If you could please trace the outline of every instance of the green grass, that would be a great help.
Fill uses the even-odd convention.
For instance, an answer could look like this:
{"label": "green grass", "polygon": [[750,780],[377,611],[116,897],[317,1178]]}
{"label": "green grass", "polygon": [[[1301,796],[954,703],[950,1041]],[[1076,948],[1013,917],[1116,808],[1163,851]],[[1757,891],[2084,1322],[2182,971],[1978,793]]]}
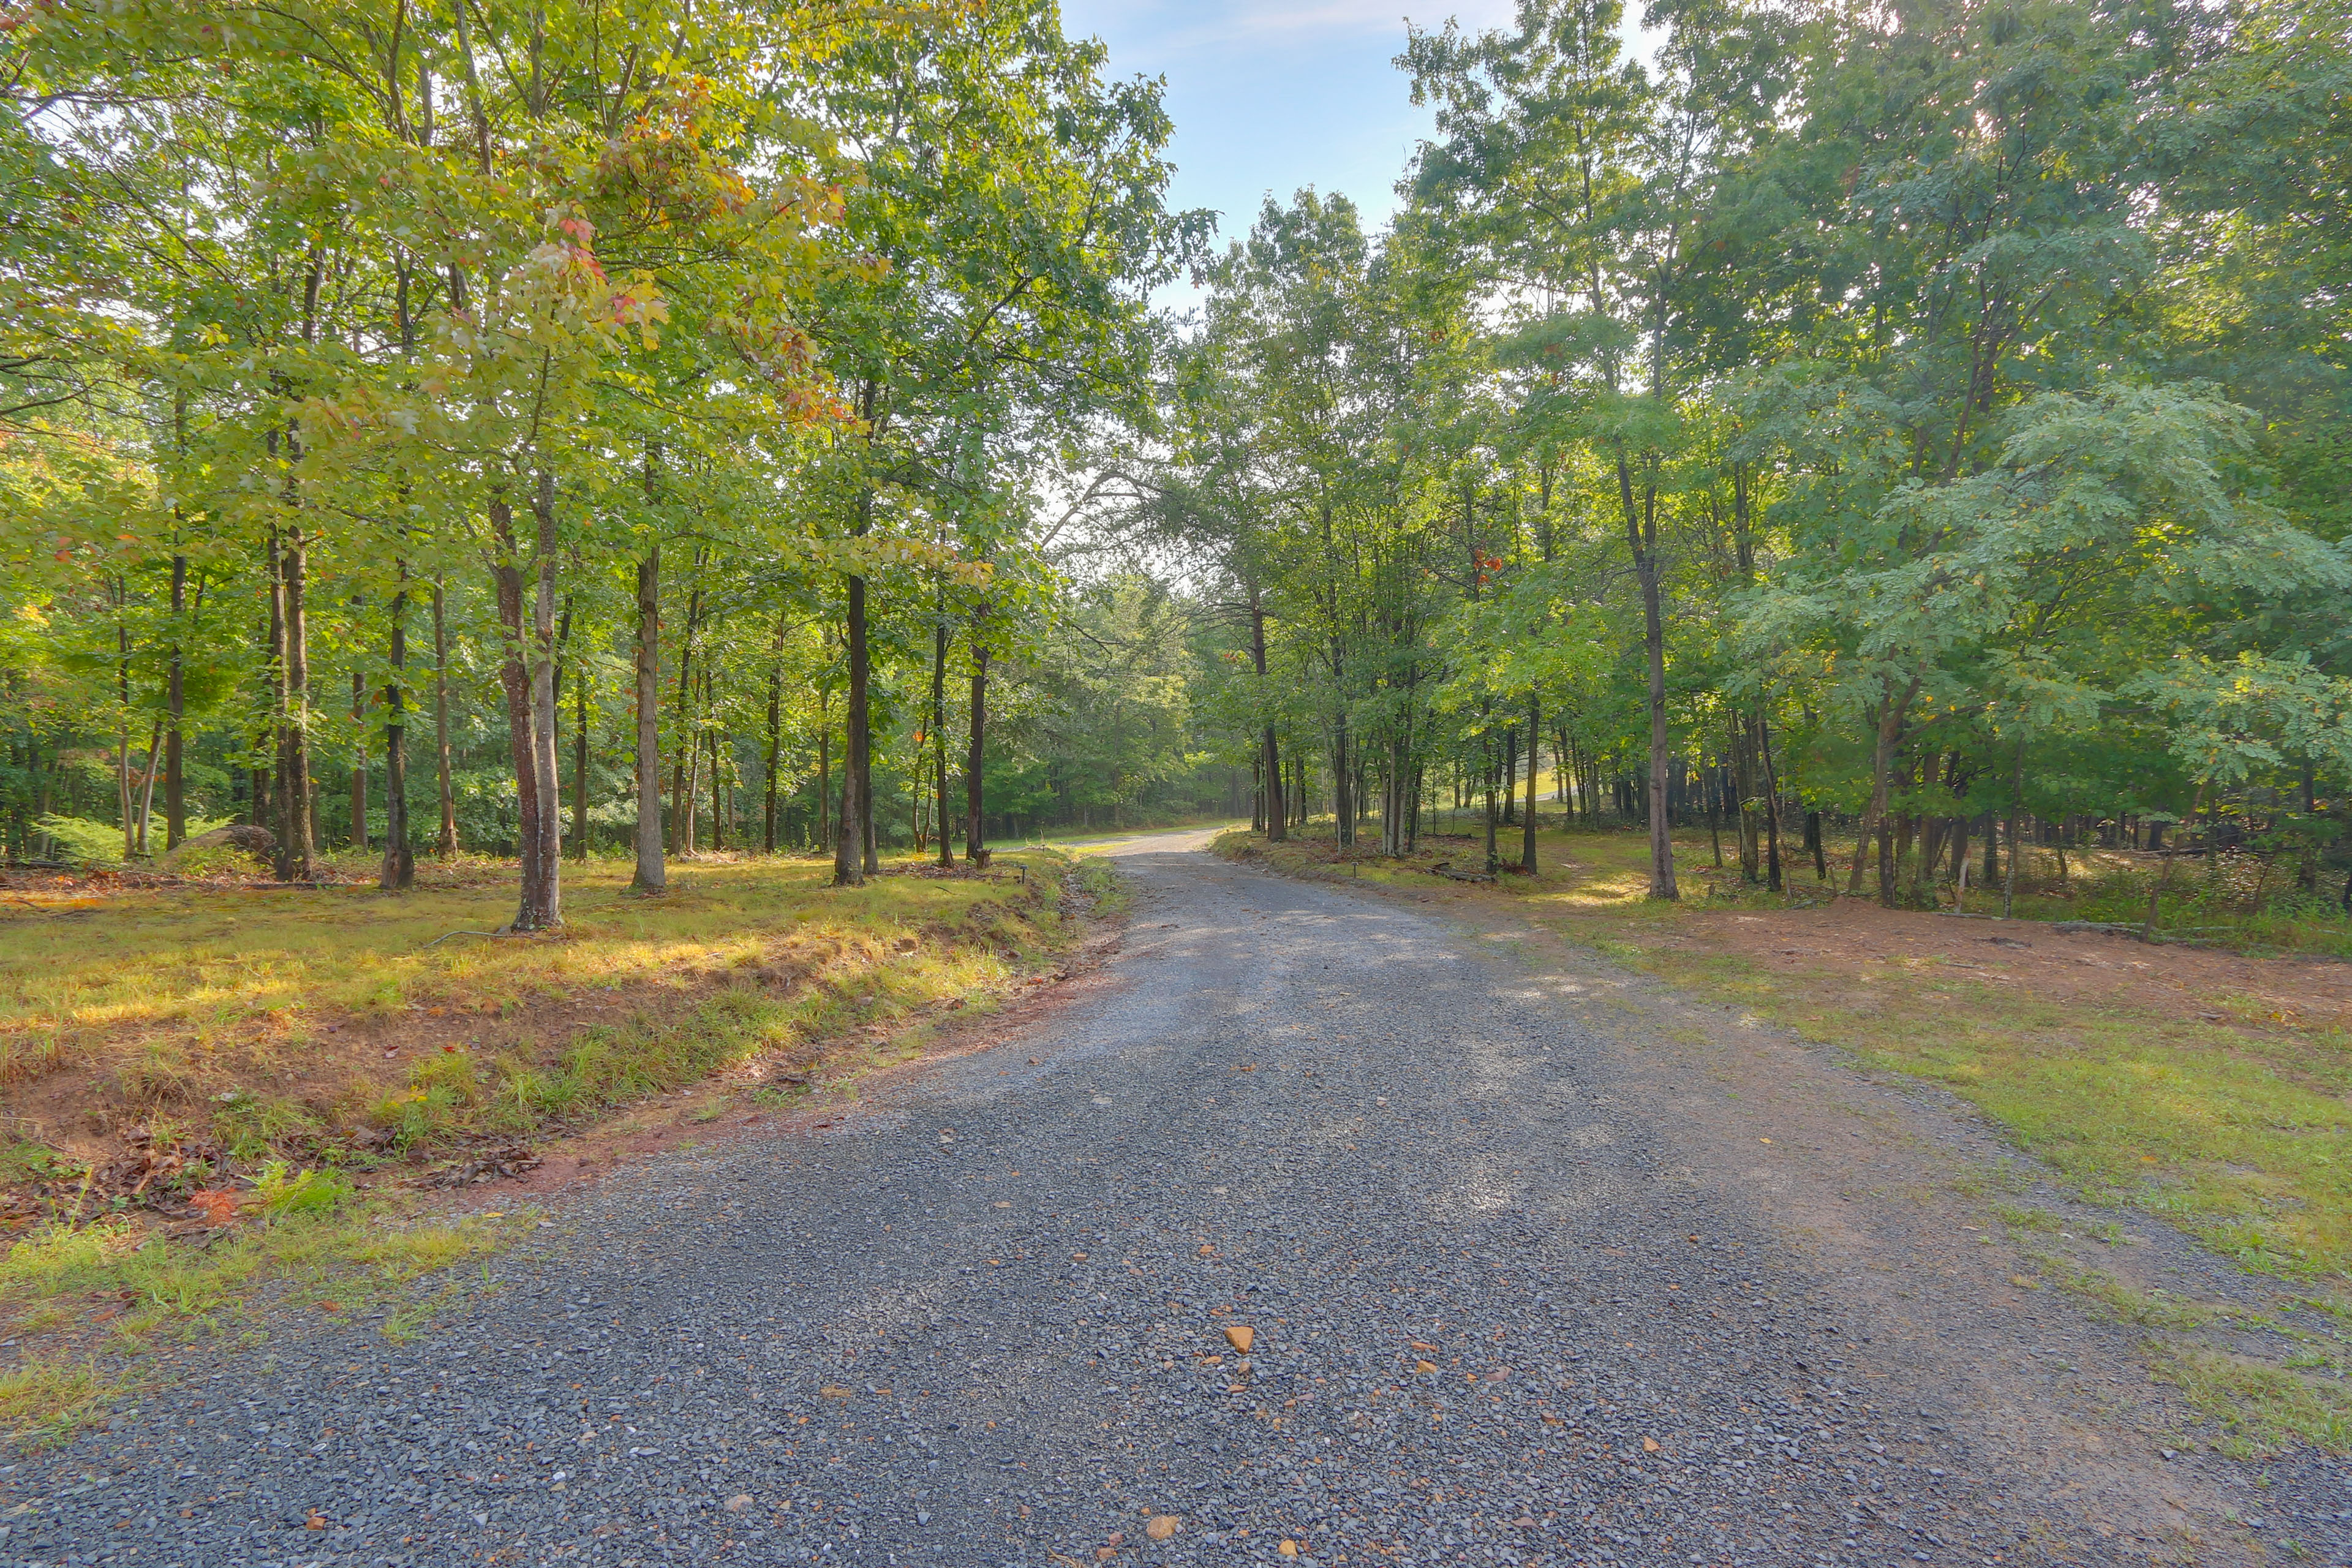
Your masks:
{"label": "green grass", "polygon": [[[522,1216],[431,1220],[391,1192],[362,1190],[371,1173],[494,1142],[541,1141],[722,1071],[763,1104],[782,1108],[919,1051],[929,1020],[979,1006],[1067,953],[1082,931],[1065,904],[1115,913],[1124,898],[1110,862],[1041,847],[999,858],[1031,870],[1026,881],[884,876],[856,890],[829,888],[827,866],[791,858],[683,863],[662,898],[630,896],[625,864],[569,868],[568,925],[550,938],[431,942],[448,929],[488,930],[509,912],[507,879],[470,867],[407,899],[345,889],[257,892],[231,888],[56,901],[50,913],[0,924],[0,1058],[16,1069],[0,1102],[65,1088],[117,1128],[136,1125],[154,1150],[203,1151],[157,1189],[184,1194],[221,1184],[223,1151],[241,1181],[242,1222],[204,1233],[202,1247],[175,1243],[90,1184],[105,1140],[68,1147],[23,1139],[0,1146],[0,1178],[68,1193],[0,1258],[0,1324],[23,1345],[0,1388],[0,1426],[30,1440],[95,1417],[144,1376],[124,1369],[173,1341],[250,1321],[258,1302],[329,1313],[381,1312],[383,1333],[415,1333],[463,1289],[426,1279],[514,1240]],[[387,1065],[372,1045],[337,1056],[337,1026],[374,1016],[441,1040]]]}
{"label": "green grass", "polygon": [[2352,1450],[2352,1393],[2338,1379],[2306,1376],[2291,1370],[2194,1346],[2158,1343],[2148,1346],[2153,1375],[2178,1387],[2189,1405],[2220,1426],[2226,1436],[2221,1447],[2236,1458],[2253,1458],[2303,1442],[2337,1455]]}

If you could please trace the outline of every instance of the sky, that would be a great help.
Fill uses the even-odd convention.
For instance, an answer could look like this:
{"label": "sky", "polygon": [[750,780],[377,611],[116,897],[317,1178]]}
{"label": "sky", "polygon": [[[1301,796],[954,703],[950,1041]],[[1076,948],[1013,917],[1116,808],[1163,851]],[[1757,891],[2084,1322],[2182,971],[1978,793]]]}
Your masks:
{"label": "sky", "polygon": [[[1393,188],[1417,142],[1431,132],[1432,111],[1411,104],[1409,77],[1392,63],[1407,44],[1407,21],[1434,31],[1452,16],[1468,32],[1500,27],[1512,18],[1513,0],[1062,0],[1066,35],[1100,37],[1108,48],[1108,75],[1165,77],[1167,104],[1173,120],[1171,205],[1220,211],[1218,246],[1245,234],[1267,192],[1286,200],[1302,185],[1349,196],[1377,229],[1399,205]],[[1196,300],[1195,291],[1181,283],[1160,291],[1158,302],[1181,308]]]}
{"label": "sky", "polygon": [[1268,190],[1284,198],[1303,185],[1349,195],[1375,224],[1386,219],[1397,206],[1392,187],[1430,122],[1429,112],[1411,105],[1408,77],[1391,63],[1406,44],[1405,16],[1433,29],[1455,15],[1465,27],[1497,26],[1510,15],[1510,0],[1443,0],[1415,11],[1410,0],[1062,0],[1066,34],[1099,37],[1108,47],[1110,75],[1166,77],[1166,102],[1175,123],[1171,205],[1220,210],[1220,240],[1243,235]]}

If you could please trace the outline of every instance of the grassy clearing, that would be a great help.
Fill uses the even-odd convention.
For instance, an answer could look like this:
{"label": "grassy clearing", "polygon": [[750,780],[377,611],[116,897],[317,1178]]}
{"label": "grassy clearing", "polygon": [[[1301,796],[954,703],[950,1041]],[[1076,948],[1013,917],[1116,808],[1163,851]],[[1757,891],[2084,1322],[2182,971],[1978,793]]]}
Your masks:
{"label": "grassy clearing", "polygon": [[928,1024],[1005,995],[1071,952],[1085,913],[1115,913],[1122,898],[1108,863],[1043,848],[999,858],[996,879],[887,875],[859,889],[831,889],[827,866],[802,859],[704,860],[674,868],[672,890],[655,900],[628,894],[625,866],[567,867],[567,927],[552,938],[434,940],[453,930],[493,930],[509,913],[508,878],[463,868],[407,899],[357,889],[184,889],[75,900],[0,924],[0,1038],[9,1042],[0,1102],[21,1132],[0,1149],[15,1236],[0,1263],[0,1331],[18,1342],[0,1384],[0,1427],[36,1439],[92,1418],[146,1376],[164,1346],[258,1323],[260,1306],[371,1316],[391,1336],[415,1332],[458,1288],[431,1281],[526,1233],[528,1213],[432,1218],[395,1182],[495,1170],[502,1152],[596,1124],[654,1096],[720,1075],[723,1093],[695,1118],[721,1114],[730,1095],[782,1110],[921,1051]]}

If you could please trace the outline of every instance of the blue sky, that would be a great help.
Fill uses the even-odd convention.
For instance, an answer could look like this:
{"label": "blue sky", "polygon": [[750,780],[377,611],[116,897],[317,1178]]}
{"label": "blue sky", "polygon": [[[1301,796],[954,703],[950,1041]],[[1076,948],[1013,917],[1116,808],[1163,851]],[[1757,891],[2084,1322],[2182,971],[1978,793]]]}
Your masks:
{"label": "blue sky", "polygon": [[[1366,213],[1369,227],[1382,227],[1399,205],[1393,190],[1414,147],[1431,130],[1430,111],[1412,106],[1409,78],[1391,62],[1406,47],[1407,19],[1434,31],[1454,16],[1470,32],[1503,26],[1515,14],[1509,0],[1062,0],[1066,35],[1099,37],[1108,46],[1110,75],[1165,77],[1167,102],[1174,121],[1172,205],[1220,211],[1219,246],[1246,234],[1266,192],[1286,200],[1300,186],[1349,195]],[[1180,281],[1158,292],[1158,303],[1181,310],[1197,302],[1198,291]],[[1628,26],[1643,55],[1640,0],[1627,0]]]}
{"label": "blue sky", "polygon": [[1411,105],[1408,77],[1391,63],[1406,44],[1405,16],[1432,28],[1456,15],[1465,27],[1497,26],[1510,15],[1510,0],[1456,0],[1419,9],[1402,0],[1063,0],[1066,34],[1100,37],[1108,47],[1111,74],[1166,77],[1168,105],[1175,121],[1173,205],[1219,209],[1221,242],[1244,234],[1266,191],[1285,198],[1303,184],[1349,195],[1376,225],[1395,210],[1392,189],[1416,141],[1428,131],[1429,114]]}

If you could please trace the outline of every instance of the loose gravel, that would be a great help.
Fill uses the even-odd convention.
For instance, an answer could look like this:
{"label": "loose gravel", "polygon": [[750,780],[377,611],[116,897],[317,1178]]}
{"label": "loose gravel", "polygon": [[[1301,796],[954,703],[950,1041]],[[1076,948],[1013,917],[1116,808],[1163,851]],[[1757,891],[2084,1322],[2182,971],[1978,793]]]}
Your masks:
{"label": "loose gravel", "polygon": [[1424,915],[1179,854],[1129,857],[1140,892],[1114,989],[1014,1040],[942,1068],[831,1128],[673,1156],[614,1178],[563,1212],[562,1244],[503,1265],[500,1288],[408,1347],[351,1330],[288,1334],[155,1397],[137,1418],[0,1474],[18,1506],[0,1515],[0,1560],[20,1563],[392,1564],[460,1563],[986,1564],[1887,1564],[2101,1561],[2094,1497],[2058,1515],[1948,1419],[1939,1388],[1859,1371],[1873,1330],[1775,1245],[1763,1215],[1681,1177],[1639,1100],[1617,1094],[1614,1060],[1491,952]]}

